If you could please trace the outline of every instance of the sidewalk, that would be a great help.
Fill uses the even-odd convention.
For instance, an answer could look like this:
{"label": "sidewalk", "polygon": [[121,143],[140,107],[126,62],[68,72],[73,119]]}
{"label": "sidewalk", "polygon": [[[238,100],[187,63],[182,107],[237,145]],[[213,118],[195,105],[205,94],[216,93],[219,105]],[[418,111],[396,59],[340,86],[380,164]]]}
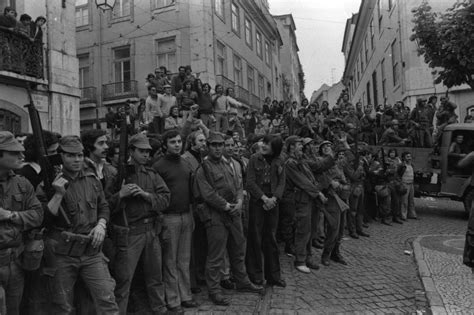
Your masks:
{"label": "sidewalk", "polygon": [[474,314],[474,276],[469,268],[462,264],[462,257],[465,235],[425,235],[417,237],[413,243],[414,254],[426,294],[432,313],[436,315],[441,314]]}

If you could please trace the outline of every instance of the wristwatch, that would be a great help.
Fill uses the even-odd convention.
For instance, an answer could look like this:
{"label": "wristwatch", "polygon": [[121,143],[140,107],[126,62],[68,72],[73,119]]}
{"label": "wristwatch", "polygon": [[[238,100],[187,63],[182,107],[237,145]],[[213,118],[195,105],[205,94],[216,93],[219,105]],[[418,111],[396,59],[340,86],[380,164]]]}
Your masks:
{"label": "wristwatch", "polygon": [[14,222],[16,219],[18,215],[17,212],[11,211],[10,210],[10,214],[8,218],[9,221],[14,223]]}

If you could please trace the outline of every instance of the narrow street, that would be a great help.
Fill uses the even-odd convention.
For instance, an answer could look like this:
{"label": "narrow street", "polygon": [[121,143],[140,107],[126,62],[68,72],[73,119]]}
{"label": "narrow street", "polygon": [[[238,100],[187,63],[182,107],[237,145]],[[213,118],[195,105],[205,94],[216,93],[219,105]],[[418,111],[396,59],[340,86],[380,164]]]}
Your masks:
{"label": "narrow street", "polygon": [[[214,306],[207,298],[206,289],[196,299],[202,304],[198,309],[185,314],[198,314],[203,313],[224,314],[332,314],[336,313],[359,314],[379,314],[383,313],[396,314],[414,314],[418,312],[430,314],[429,307],[414,257],[411,243],[420,235],[447,234],[464,234],[467,222],[464,218],[462,204],[448,200],[416,199],[416,206],[420,220],[410,220],[402,225],[384,226],[377,222],[372,223],[369,228],[370,238],[363,238],[355,240],[346,237],[342,247],[348,266],[339,265],[334,263],[308,275],[300,273],[293,268],[291,257],[282,256],[283,275],[287,283],[287,288],[267,288],[266,294],[261,298],[255,295],[228,292],[232,297],[231,307]],[[316,250],[314,254],[320,256],[320,250]],[[409,256],[405,251],[411,251]]]}

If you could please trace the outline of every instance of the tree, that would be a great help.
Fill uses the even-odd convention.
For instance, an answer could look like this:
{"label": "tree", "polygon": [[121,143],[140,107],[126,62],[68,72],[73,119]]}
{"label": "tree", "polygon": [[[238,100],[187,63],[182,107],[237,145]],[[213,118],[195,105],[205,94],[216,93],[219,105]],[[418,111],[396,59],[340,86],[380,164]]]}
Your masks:
{"label": "tree", "polygon": [[423,55],[425,61],[430,67],[436,69],[432,72],[435,76],[435,83],[442,83],[449,88],[467,83],[474,91],[474,1],[470,0],[459,0],[451,7],[442,13],[438,13],[432,12],[432,9],[427,0],[424,0],[420,6],[412,10],[414,17],[413,21],[415,25],[410,40],[417,42],[418,48],[418,55]]}

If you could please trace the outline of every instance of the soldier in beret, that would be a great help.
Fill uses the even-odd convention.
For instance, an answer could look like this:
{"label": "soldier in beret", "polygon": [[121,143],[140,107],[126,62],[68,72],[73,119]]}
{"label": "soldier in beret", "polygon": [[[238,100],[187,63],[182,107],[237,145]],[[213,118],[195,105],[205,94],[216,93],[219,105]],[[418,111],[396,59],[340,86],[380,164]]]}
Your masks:
{"label": "soldier in beret", "polygon": [[15,175],[14,171],[20,170],[23,165],[24,153],[24,147],[15,139],[13,134],[7,131],[0,131],[0,302],[0,314],[19,314],[19,307],[22,296],[24,284],[24,273],[21,266],[22,253],[24,246],[24,241],[22,237],[24,231],[40,226],[43,220],[43,211],[40,203],[36,197],[34,190],[32,186],[27,179],[19,175]]}

